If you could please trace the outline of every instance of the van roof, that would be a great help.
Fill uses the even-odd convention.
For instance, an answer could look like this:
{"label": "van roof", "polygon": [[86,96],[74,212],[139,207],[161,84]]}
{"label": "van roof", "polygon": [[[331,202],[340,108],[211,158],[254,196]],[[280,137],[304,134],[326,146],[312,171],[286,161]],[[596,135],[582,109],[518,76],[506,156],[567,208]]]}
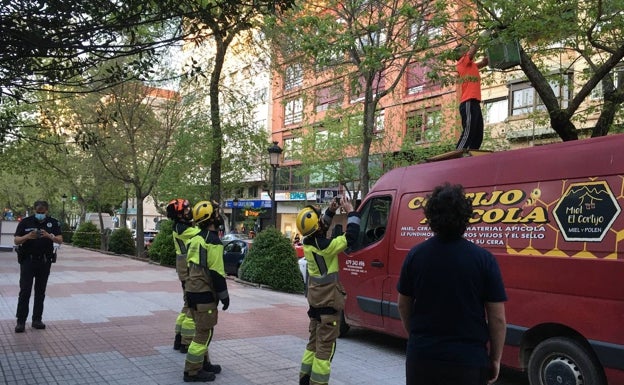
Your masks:
{"label": "van roof", "polygon": [[479,156],[470,156],[443,160],[397,168],[386,173],[376,182],[371,191],[394,190],[404,185],[403,180],[413,181],[409,188],[428,192],[435,186],[445,182],[462,184],[466,188],[496,184],[511,184],[515,183],[559,179],[563,176],[567,179],[602,175],[611,172],[614,165],[624,165],[624,134],[614,134],[609,136],[565,142],[519,149],[484,154],[480,152]]}

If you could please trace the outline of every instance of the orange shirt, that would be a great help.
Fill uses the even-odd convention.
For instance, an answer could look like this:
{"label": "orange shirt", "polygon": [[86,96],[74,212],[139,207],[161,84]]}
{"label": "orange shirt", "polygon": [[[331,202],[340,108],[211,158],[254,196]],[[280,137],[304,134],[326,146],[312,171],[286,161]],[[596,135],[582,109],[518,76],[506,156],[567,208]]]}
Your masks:
{"label": "orange shirt", "polygon": [[475,99],[481,101],[481,95],[480,72],[476,63],[470,59],[469,55],[466,54],[460,58],[456,65],[459,81],[460,95],[459,99],[460,103],[470,99]]}

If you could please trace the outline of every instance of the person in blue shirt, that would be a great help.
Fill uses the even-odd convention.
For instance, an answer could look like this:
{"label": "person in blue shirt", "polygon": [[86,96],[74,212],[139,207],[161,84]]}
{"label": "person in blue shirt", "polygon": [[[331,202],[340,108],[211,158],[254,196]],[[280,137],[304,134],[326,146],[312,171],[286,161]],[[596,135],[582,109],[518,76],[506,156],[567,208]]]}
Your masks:
{"label": "person in blue shirt", "polygon": [[471,202],[466,197],[462,186],[446,184],[435,187],[424,208],[425,215],[434,236],[412,248],[408,253],[402,267],[398,285],[398,306],[401,319],[408,336],[406,359],[406,384],[469,385],[483,385],[492,383],[498,378],[506,328],[504,303],[507,299],[500,270],[496,260],[490,252],[467,240],[463,236],[473,212]]}

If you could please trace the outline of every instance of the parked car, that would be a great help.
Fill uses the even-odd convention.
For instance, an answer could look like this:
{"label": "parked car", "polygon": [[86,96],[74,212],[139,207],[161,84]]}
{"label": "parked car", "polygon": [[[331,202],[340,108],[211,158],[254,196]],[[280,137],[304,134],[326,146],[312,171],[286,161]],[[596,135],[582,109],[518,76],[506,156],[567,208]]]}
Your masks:
{"label": "parked car", "polygon": [[[244,239],[236,239],[224,242],[224,252],[223,256],[224,268],[226,274],[231,275],[238,276],[239,270],[240,267],[252,244],[253,240],[249,238]],[[231,235],[237,235],[236,233]]]}
{"label": "parked car", "polygon": [[[145,249],[149,248],[153,242],[154,238],[155,238],[159,231],[157,230],[144,230],[144,245]],[[136,243],[136,230],[132,230],[132,233],[133,239]]]}
{"label": "parked car", "polygon": [[246,242],[251,242],[253,238],[251,238],[245,234],[232,233],[221,236],[221,239],[224,246],[230,242],[234,240],[242,240]]}

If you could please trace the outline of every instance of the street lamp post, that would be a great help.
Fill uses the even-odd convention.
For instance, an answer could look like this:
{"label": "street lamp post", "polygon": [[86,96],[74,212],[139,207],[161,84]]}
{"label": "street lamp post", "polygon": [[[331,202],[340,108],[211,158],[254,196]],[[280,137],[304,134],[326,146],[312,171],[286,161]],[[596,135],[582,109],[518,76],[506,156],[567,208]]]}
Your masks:
{"label": "street lamp post", "polygon": [[128,207],[128,195],[130,186],[129,182],[124,182],[125,196],[125,206],[123,218],[123,227],[126,228],[127,228]]}
{"label": "street lamp post", "polygon": [[277,210],[275,197],[276,191],[276,175],[277,169],[279,165],[280,156],[283,150],[278,146],[278,142],[274,141],[272,146],[268,148],[270,159],[270,164],[272,168],[273,172],[273,183],[271,199],[272,216],[273,226],[277,229]]}
{"label": "street lamp post", "polygon": [[67,195],[64,193],[61,198],[62,200],[62,211],[61,220],[61,224],[64,224],[65,218],[65,203],[67,199]]}
{"label": "street lamp post", "polygon": [[237,197],[234,197],[233,201],[232,210],[231,232],[236,231],[236,218],[238,203],[239,201]]}

